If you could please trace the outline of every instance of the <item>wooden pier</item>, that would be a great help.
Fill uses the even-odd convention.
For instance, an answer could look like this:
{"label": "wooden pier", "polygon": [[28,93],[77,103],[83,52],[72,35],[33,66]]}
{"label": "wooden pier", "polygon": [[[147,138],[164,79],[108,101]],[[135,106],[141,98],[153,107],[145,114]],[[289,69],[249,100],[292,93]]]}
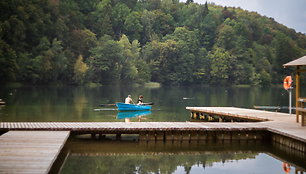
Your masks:
{"label": "wooden pier", "polygon": [[[222,117],[245,119],[256,121],[262,121],[260,122],[256,122],[252,123],[260,127],[264,127],[264,129],[271,133],[271,137],[272,141],[289,147],[303,152],[304,154],[306,151],[306,127],[302,126],[295,121],[295,115],[277,112],[273,112],[263,111],[251,109],[247,109],[231,107],[187,107],[186,109],[191,111],[191,117],[197,116],[202,117],[200,116],[220,117],[222,121]],[[239,123],[242,125],[247,125],[251,123]]]}
{"label": "wooden pier", "polygon": [[[306,128],[295,122],[295,116],[283,113],[263,111],[230,107],[188,107],[185,109],[190,110],[192,116],[215,116],[254,120],[260,122],[157,122],[131,122],[127,123],[123,122],[0,122],[0,132],[8,132],[0,136],[0,173],[47,173],[54,161],[57,155],[65,143],[69,134],[91,134],[93,137],[97,135],[101,137],[108,134],[115,134],[116,138],[120,138],[122,134],[139,134],[139,141],[182,141],[191,142],[214,141],[230,141],[234,140],[243,141],[249,141],[262,139],[288,147],[302,153],[306,153]],[[45,166],[34,167],[41,158]],[[30,158],[29,155],[35,152],[37,158]],[[19,152],[14,155],[14,151]]]}
{"label": "wooden pier", "polygon": [[61,150],[69,135],[69,131],[10,131],[0,136],[0,173],[17,173],[15,174],[21,173],[36,174],[48,173]]}

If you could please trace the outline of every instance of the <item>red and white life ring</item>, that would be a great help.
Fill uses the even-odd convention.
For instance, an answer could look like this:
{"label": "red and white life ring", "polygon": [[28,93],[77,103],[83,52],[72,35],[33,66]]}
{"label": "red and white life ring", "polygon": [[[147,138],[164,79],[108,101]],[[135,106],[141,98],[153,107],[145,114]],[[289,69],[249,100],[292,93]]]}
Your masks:
{"label": "red and white life ring", "polygon": [[290,171],[291,169],[289,164],[284,162],[283,163],[283,169],[285,173],[290,173]]}
{"label": "red and white life ring", "polygon": [[290,87],[291,88],[293,81],[291,76],[286,76],[286,77],[283,82],[283,86],[287,91]]}

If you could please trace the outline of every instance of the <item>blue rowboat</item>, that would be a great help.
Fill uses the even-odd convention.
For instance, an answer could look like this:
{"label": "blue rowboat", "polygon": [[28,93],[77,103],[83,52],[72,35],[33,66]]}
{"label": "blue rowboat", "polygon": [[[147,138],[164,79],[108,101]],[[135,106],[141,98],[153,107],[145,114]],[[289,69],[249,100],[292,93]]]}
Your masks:
{"label": "blue rowboat", "polygon": [[130,104],[120,103],[116,103],[116,107],[117,106],[119,111],[133,111],[146,110],[150,110],[151,108],[151,106],[145,105],[140,105]]}
{"label": "blue rowboat", "polygon": [[117,118],[119,119],[130,118],[134,117],[143,116],[151,114],[151,111],[147,110],[143,110],[145,111],[134,111],[122,112],[118,112],[117,114]]}

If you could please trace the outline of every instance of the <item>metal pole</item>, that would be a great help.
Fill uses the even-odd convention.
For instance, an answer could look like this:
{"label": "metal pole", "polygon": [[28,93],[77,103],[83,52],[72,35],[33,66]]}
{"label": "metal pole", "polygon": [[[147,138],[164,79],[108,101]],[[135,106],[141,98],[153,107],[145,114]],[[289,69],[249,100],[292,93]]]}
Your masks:
{"label": "metal pole", "polygon": [[292,88],[293,87],[289,88],[288,92],[289,90],[289,113],[291,116],[292,110]]}

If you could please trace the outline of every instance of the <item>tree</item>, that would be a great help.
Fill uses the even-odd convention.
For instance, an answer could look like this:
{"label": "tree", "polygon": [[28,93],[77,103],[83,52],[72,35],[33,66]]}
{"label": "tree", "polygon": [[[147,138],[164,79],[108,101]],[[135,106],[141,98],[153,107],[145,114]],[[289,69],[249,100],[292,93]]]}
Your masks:
{"label": "tree", "polygon": [[174,22],[172,16],[168,14],[166,14],[160,10],[154,10],[154,20],[155,18],[153,25],[153,29],[154,33],[155,33],[160,35],[160,37],[165,36],[165,35],[173,32],[174,28]]}
{"label": "tree", "polygon": [[18,69],[19,69],[16,61],[17,57],[16,52],[7,44],[2,40],[0,40],[0,81],[4,82],[7,81],[15,81],[18,73]]}
{"label": "tree", "polygon": [[97,41],[96,36],[94,33],[87,29],[83,29],[85,30],[73,30],[72,33],[70,40],[70,46],[72,50],[77,54],[75,55],[84,55],[85,58],[88,58],[90,54],[89,49],[95,46]]}
{"label": "tree", "polygon": [[225,6],[222,11],[222,16],[225,21],[227,18],[232,19],[237,18],[234,16],[234,12],[229,10],[227,10],[229,9]]}
{"label": "tree", "polygon": [[193,75],[194,69],[190,67],[194,67],[195,59],[195,55],[191,53],[189,53],[187,44],[183,42],[177,42],[173,40],[166,40],[165,42],[161,43],[160,49],[159,66],[160,76],[159,78],[161,83],[169,85],[169,84],[174,85],[185,84],[194,82],[193,81]]}
{"label": "tree", "polygon": [[113,36],[114,34],[113,28],[112,25],[113,25],[112,22],[111,17],[112,19],[112,11],[111,0],[101,0],[96,6],[96,7],[95,11],[92,11],[92,20],[93,22],[89,25],[93,26],[90,28],[93,28],[93,32],[96,34],[98,38],[104,36],[104,35],[108,35]]}
{"label": "tree", "polygon": [[143,27],[141,23],[141,14],[140,16],[139,12],[131,12],[127,17],[124,24],[124,30],[126,34],[129,38],[131,40],[140,40],[141,38],[141,34],[143,30]]}
{"label": "tree", "polygon": [[122,65],[123,60],[122,47],[115,41],[109,36],[105,35],[99,39],[97,46],[91,49],[90,51],[92,56],[88,59],[89,65],[89,76],[91,81],[101,83],[109,83],[113,81],[117,82],[120,78],[119,74],[120,74]]}
{"label": "tree", "polygon": [[235,57],[231,55],[230,54],[230,53],[226,51],[222,48],[216,48],[211,52],[210,52],[208,56],[210,57],[211,61],[211,71],[212,83],[217,84],[215,83],[221,84],[219,83],[223,84],[232,83],[231,78],[231,73],[234,67],[233,68],[235,61]]}
{"label": "tree", "polygon": [[274,60],[273,64],[277,66],[274,66],[274,70],[281,76],[277,78],[279,78],[282,76],[284,76],[289,73],[289,70],[287,69],[282,68],[282,65],[301,56],[300,52],[298,48],[294,42],[284,34],[282,33],[277,33],[277,34],[273,42],[273,43],[275,46],[276,51],[276,55],[275,55],[277,59]]}
{"label": "tree", "polygon": [[197,21],[197,14],[196,16],[198,9],[198,5],[194,3],[191,3],[188,5],[183,6],[179,14],[180,14],[179,19],[179,24],[183,26],[187,26],[187,27],[192,29],[193,28],[197,26],[198,26]]}
{"label": "tree", "polygon": [[178,42],[180,42],[184,45],[185,45],[185,43],[188,48],[188,52],[195,54],[197,54],[200,45],[199,40],[197,33],[197,31],[191,31],[189,30],[185,27],[177,27],[173,33],[163,38],[165,39],[169,39],[174,40]]}
{"label": "tree", "polygon": [[142,14],[141,20],[143,28],[143,33],[141,41],[142,44],[143,42],[143,44],[147,42],[152,40],[152,36],[154,35],[153,27],[154,23],[156,17],[154,13],[150,11],[144,10]]}
{"label": "tree", "polygon": [[[282,68],[283,64],[306,54],[306,36],[278,23],[272,18],[261,16],[257,13],[237,8],[220,7],[213,4],[198,4],[191,0],[184,2],[177,0],[97,0],[38,0],[26,2],[21,0],[13,0],[9,1],[0,1],[0,72],[1,82],[15,81],[34,84],[64,83],[66,84],[88,82],[108,83],[113,81],[142,83],[149,80],[169,84],[179,85],[188,83],[216,83],[220,81],[224,84],[251,84],[255,82],[266,84],[272,81],[277,81],[290,72],[290,70]],[[80,70],[85,63],[89,66],[86,73]]]}
{"label": "tree", "polygon": [[131,52],[135,60],[135,65],[137,69],[138,74],[137,75],[137,79],[135,79],[135,82],[142,83],[147,82],[149,81],[151,76],[149,66],[145,60],[140,55],[141,51],[141,47],[140,43],[136,40],[135,39],[132,43],[131,48]]}
{"label": "tree", "polygon": [[82,55],[79,55],[74,65],[74,74],[73,78],[75,82],[75,83],[79,84],[83,84],[85,80],[85,76],[88,69],[88,66],[83,62],[83,58]]}
{"label": "tree", "polygon": [[138,54],[133,54],[131,49],[132,47],[131,42],[130,44],[129,40],[126,35],[122,35],[121,39],[118,42],[122,49],[123,60],[122,62],[120,76],[120,80],[126,81],[128,82],[132,82],[136,80],[138,75],[138,71],[135,64],[136,62],[136,58],[138,58],[134,56]]}
{"label": "tree", "polygon": [[188,5],[191,3],[195,3],[194,2],[193,0],[187,0],[185,4]]}
{"label": "tree", "polygon": [[142,50],[142,56],[145,62],[147,62],[149,66],[151,77],[151,81],[157,82],[161,81],[160,68],[159,70],[160,62],[161,46],[162,46],[160,42],[153,40],[152,42],[148,42],[144,47]]}
{"label": "tree", "polygon": [[206,83],[210,81],[210,79],[211,63],[209,58],[208,55],[207,57],[208,53],[206,49],[207,48],[201,48],[199,51],[198,56],[196,57],[194,69],[195,69],[195,72],[193,74],[195,81],[202,84],[203,82],[204,84]]}
{"label": "tree", "polygon": [[[25,63],[25,68],[22,68],[22,72],[28,74],[29,78],[24,78],[25,80],[29,80],[35,83],[40,83],[49,84],[55,82],[68,80],[67,76],[68,62],[67,58],[63,50],[62,43],[56,39],[51,42],[45,37],[43,37],[34,52],[37,56],[32,59],[28,62],[23,59],[19,63]],[[26,55],[22,55],[26,58],[29,57]]]}
{"label": "tree", "polygon": [[161,0],[147,0],[145,1],[146,5],[146,9],[151,11],[154,10],[160,9],[161,5]]}
{"label": "tree", "polygon": [[[231,26],[227,25],[221,25],[218,31],[218,33],[216,39],[216,46],[224,48],[226,50],[230,50],[234,48],[235,46],[235,41],[237,37],[236,37],[234,29]],[[229,20],[231,19],[226,19]]]}
{"label": "tree", "polygon": [[120,37],[122,33],[122,29],[124,28],[124,24],[126,19],[130,12],[130,10],[126,5],[121,3],[117,3],[113,9],[112,12],[112,19],[113,29],[118,39]]}
{"label": "tree", "polygon": [[203,22],[205,17],[208,15],[209,11],[207,3],[207,0],[206,3],[204,5],[200,5],[198,8],[196,16],[197,16],[196,19],[196,21],[198,25],[199,28]]}

